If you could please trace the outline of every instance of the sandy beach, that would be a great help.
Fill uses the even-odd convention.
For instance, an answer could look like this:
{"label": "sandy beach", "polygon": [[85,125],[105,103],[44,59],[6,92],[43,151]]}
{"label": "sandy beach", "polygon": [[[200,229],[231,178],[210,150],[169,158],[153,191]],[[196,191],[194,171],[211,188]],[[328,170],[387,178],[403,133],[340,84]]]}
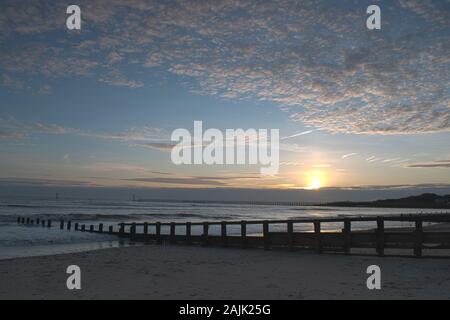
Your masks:
{"label": "sandy beach", "polygon": [[[0,299],[190,299],[194,300],[211,299],[450,299],[450,259],[424,259],[389,257],[348,256],[327,254],[319,255],[301,252],[250,250],[201,247],[145,245],[140,246],[108,249],[79,253],[16,259],[0,261]],[[82,290],[69,291],[66,287],[66,267],[74,264],[80,266],[82,273]],[[368,290],[366,286],[366,267],[374,264],[380,266],[382,272],[382,290]]]}

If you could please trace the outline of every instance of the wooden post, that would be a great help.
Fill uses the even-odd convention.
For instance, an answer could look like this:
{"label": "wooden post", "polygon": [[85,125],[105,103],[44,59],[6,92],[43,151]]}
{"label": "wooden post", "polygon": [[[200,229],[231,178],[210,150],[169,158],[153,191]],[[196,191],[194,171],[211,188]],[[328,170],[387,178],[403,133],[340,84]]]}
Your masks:
{"label": "wooden post", "polygon": [[34,224],[34,220],[31,220],[30,224],[31,223],[32,226]]}
{"label": "wooden post", "polygon": [[109,231],[108,229],[109,233],[109,234],[113,234],[113,226],[109,226]]}
{"label": "wooden post", "polygon": [[25,218],[22,218],[22,224],[25,224]]}
{"label": "wooden post", "polygon": [[67,230],[69,230],[70,232],[71,228],[71,221],[68,221],[67,226]]}
{"label": "wooden post", "polygon": [[20,216],[19,218],[18,216],[17,223],[20,224],[21,220]]}
{"label": "wooden post", "polygon": [[204,222],[203,225],[203,245],[206,246],[208,245],[208,238],[209,228],[209,224],[208,222]]}
{"label": "wooden post", "polygon": [[170,225],[170,243],[173,244],[176,242],[175,240],[176,226],[174,222],[173,221]]}
{"label": "wooden post", "polygon": [[376,239],[377,241],[376,246],[377,254],[380,256],[384,256],[384,221],[382,217],[378,217],[377,220],[377,234]]}
{"label": "wooden post", "polygon": [[423,238],[423,224],[422,220],[416,220],[415,223],[415,242],[414,253],[416,257],[420,257],[422,256]]}
{"label": "wooden post", "polygon": [[319,221],[314,221],[315,242],[315,249],[316,253],[322,253],[321,233],[321,222]]}
{"label": "wooden post", "polygon": [[143,230],[144,238],[144,242],[148,242],[148,223],[146,222],[144,222]]}
{"label": "wooden post", "polygon": [[81,232],[85,232],[85,225],[84,223],[81,227]]}
{"label": "wooden post", "polygon": [[75,231],[78,231],[79,229],[79,223],[75,223],[74,228]]}
{"label": "wooden post", "polygon": [[292,221],[288,221],[287,224],[288,242],[288,249],[292,251],[294,247],[294,240],[293,227],[293,223]]}
{"label": "wooden post", "polygon": [[60,223],[60,229],[63,230],[64,228],[64,220],[61,220]]}
{"label": "wooden post", "polygon": [[186,225],[186,241],[189,245],[191,242],[191,222],[187,222]]}
{"label": "wooden post", "polygon": [[91,233],[94,232],[94,226],[92,225],[90,225],[89,233],[90,231]]}
{"label": "wooden post", "polygon": [[36,220],[36,224],[39,225],[40,224],[40,220],[38,217]]}
{"label": "wooden post", "polygon": [[131,240],[135,239],[136,233],[136,223],[132,223],[132,224],[130,228],[130,239],[133,239]]}
{"label": "wooden post", "polygon": [[162,243],[161,232],[161,224],[162,223],[158,222],[156,224],[156,235],[157,243],[160,244]]}
{"label": "wooden post", "polygon": [[42,227],[45,227],[45,220],[43,220],[41,221]]}
{"label": "wooden post", "polygon": [[264,248],[265,250],[269,250],[270,248],[270,242],[269,227],[269,223],[268,221],[264,221],[263,224],[263,234]]}
{"label": "wooden post", "polygon": [[51,228],[52,224],[52,220],[51,222],[50,218],[47,222],[47,227],[50,228]]}
{"label": "wooden post", "polygon": [[226,247],[228,246],[227,237],[227,225],[225,221],[222,221],[221,224],[221,236],[222,244],[225,248]]}
{"label": "wooden post", "polygon": [[344,220],[344,227],[343,231],[344,243],[344,253],[346,254],[350,254],[351,250],[351,220],[347,218],[345,219]]}
{"label": "wooden post", "polygon": [[248,241],[247,236],[247,222],[245,221],[241,221],[241,244],[242,248],[247,248]]}
{"label": "wooden post", "polygon": [[30,218],[27,218],[26,223],[26,224],[30,224]]}
{"label": "wooden post", "polygon": [[124,223],[120,223],[119,226],[120,224],[119,231],[119,237],[121,237],[121,238],[125,236],[125,228]]}
{"label": "wooden post", "polygon": [[99,233],[103,233],[103,225],[101,222],[99,225]]}

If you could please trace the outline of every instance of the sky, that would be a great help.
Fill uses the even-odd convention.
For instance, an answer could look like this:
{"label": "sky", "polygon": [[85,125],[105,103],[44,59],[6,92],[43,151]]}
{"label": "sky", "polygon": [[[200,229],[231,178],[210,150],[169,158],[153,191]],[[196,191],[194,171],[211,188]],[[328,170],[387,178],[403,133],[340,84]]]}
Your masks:
{"label": "sky", "polygon": [[[42,186],[132,188],[344,189],[415,188],[448,188],[450,183],[450,1],[391,1],[276,1],[246,0],[184,1],[104,0],[49,1],[2,0],[0,6],[0,185],[5,186]],[[174,165],[170,157],[172,132],[179,127],[192,131],[195,120],[202,120],[205,128],[280,129],[280,169],[277,175],[262,175],[256,165]],[[74,3],[81,8],[82,30],[68,30],[66,8]],[[377,4],[381,10],[381,30],[366,29],[367,6]]]}

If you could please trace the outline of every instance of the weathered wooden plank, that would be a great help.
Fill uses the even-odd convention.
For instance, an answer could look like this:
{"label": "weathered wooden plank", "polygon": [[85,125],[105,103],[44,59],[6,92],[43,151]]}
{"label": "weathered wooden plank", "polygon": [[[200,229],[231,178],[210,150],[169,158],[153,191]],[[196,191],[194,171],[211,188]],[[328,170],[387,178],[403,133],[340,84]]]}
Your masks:
{"label": "weathered wooden plank", "polygon": [[192,223],[188,222],[186,224],[186,241],[189,245],[190,244],[192,240],[191,235],[191,231],[192,229],[191,224]]}
{"label": "weathered wooden plank", "polygon": [[247,248],[247,226],[246,221],[242,221],[241,224],[241,244],[242,248]]}
{"label": "weathered wooden plank", "polygon": [[175,244],[176,242],[175,234],[176,232],[176,227],[175,223],[171,223],[170,226],[170,242],[171,244]]}
{"label": "weathered wooden plank", "polygon": [[420,257],[422,256],[423,236],[423,225],[422,221],[419,220],[415,222],[415,232],[414,237],[415,235],[415,241],[414,254],[416,257]]}
{"label": "weathered wooden plank", "polygon": [[161,223],[159,222],[157,222],[155,227],[156,233],[156,238],[158,243],[160,244],[164,241],[163,240],[161,233]]}
{"label": "weathered wooden plank", "polygon": [[315,251],[320,254],[322,252],[321,235],[321,222],[319,221],[314,221],[314,225],[315,241]]}
{"label": "weathered wooden plank", "polygon": [[382,217],[378,217],[377,220],[377,228],[376,232],[377,238],[377,243],[376,250],[378,255],[380,256],[384,256],[384,248],[385,244],[384,233],[384,221]]}
{"label": "weathered wooden plank", "polygon": [[350,254],[351,252],[351,244],[352,240],[351,229],[351,220],[347,219],[344,219],[344,227],[342,233],[343,231],[344,241],[344,247],[343,247],[345,255],[346,254]]}
{"label": "weathered wooden plank", "polygon": [[223,247],[227,247],[228,243],[227,242],[228,237],[227,236],[227,226],[226,222],[222,222],[221,225],[221,229],[222,245]]}
{"label": "weathered wooden plank", "polygon": [[264,244],[264,248],[265,250],[269,250],[270,248],[270,238],[269,229],[269,225],[268,221],[264,221],[263,226],[263,232]]}
{"label": "weathered wooden plank", "polygon": [[208,240],[209,228],[209,224],[208,222],[204,222],[203,225],[203,245],[206,246],[208,245],[208,242],[209,238]]}
{"label": "weathered wooden plank", "polygon": [[293,250],[294,248],[294,241],[295,243],[294,234],[293,236],[294,231],[293,222],[291,221],[290,220],[287,224],[287,225],[288,243],[287,243],[289,250]]}

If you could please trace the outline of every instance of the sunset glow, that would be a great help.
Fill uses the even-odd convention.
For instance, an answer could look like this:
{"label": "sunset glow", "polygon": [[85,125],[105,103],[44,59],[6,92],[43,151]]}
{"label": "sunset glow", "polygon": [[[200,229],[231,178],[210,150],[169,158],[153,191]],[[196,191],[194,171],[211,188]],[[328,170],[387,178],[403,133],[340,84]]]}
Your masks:
{"label": "sunset glow", "polygon": [[323,172],[312,172],[307,174],[306,185],[306,189],[313,190],[318,190],[326,185],[326,174]]}

